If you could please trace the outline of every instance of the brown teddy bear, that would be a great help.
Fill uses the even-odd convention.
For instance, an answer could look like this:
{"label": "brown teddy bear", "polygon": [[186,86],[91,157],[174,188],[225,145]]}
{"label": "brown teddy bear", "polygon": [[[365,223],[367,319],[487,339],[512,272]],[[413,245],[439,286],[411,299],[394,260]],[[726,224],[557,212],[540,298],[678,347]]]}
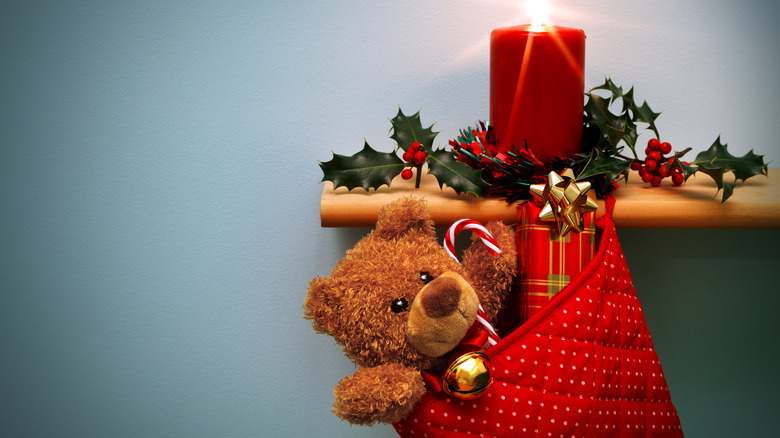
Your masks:
{"label": "brown teddy bear", "polygon": [[503,252],[492,256],[480,242],[474,243],[464,252],[462,264],[453,259],[437,241],[433,224],[425,201],[409,197],[396,200],[381,209],[375,229],[357,243],[331,272],[330,277],[318,277],[311,281],[304,305],[305,315],[316,331],[333,336],[352,360],[361,367],[351,376],[344,378],[335,388],[334,414],[354,424],[369,425],[376,422],[393,423],[405,417],[427,391],[421,371],[442,367],[445,354],[457,346],[474,322],[480,303],[489,319],[494,319],[504,298],[512,287],[516,265],[514,232],[504,224],[494,223],[486,225]]}

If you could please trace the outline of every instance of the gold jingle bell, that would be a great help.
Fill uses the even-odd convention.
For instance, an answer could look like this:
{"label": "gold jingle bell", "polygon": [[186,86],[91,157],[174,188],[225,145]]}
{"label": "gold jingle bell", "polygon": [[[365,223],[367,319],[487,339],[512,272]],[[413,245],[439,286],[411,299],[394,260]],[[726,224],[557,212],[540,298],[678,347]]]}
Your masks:
{"label": "gold jingle bell", "polygon": [[479,351],[475,351],[466,353],[457,358],[444,372],[442,376],[443,389],[445,393],[459,399],[467,400],[479,397],[492,383],[491,364],[489,357],[485,354]]}

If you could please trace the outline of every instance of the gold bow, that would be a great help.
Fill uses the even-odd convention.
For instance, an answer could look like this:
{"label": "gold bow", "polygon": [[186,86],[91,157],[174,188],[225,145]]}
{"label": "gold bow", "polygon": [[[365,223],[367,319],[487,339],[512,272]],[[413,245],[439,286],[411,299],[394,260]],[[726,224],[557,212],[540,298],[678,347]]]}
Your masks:
{"label": "gold bow", "polygon": [[560,237],[564,236],[573,230],[578,233],[584,230],[583,214],[597,210],[598,206],[594,200],[586,195],[591,188],[591,182],[576,182],[572,169],[567,169],[560,175],[553,171],[549,173],[547,184],[535,184],[530,186],[530,191],[533,196],[544,203],[538,218],[544,221],[556,221]]}

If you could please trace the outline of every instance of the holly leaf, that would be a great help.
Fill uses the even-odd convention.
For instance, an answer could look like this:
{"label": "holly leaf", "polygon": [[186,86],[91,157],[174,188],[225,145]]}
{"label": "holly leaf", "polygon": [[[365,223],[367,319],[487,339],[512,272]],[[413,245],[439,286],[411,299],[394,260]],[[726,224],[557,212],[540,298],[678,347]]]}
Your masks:
{"label": "holly leaf", "polygon": [[[634,99],[633,95],[634,91],[633,85],[630,90],[624,94],[621,95],[622,103],[623,101],[623,106],[622,110],[625,114],[629,109],[633,108],[634,103]],[[622,87],[621,90],[622,92]]]}
{"label": "holly leaf", "polygon": [[725,167],[711,167],[703,165],[699,165],[696,171],[701,172],[710,176],[715,182],[720,191],[723,187],[723,176],[725,172]]}
{"label": "holly leaf", "polygon": [[405,152],[414,141],[420,142],[423,151],[431,151],[433,146],[434,139],[439,133],[432,130],[433,124],[427,128],[423,128],[420,117],[420,111],[411,116],[404,115],[399,106],[398,114],[390,120],[392,125],[390,136]]}
{"label": "holly leaf", "polygon": [[645,100],[642,105],[638,107],[633,107],[632,113],[632,117],[634,121],[646,123],[648,124],[648,129],[650,129],[655,133],[655,138],[659,138],[659,134],[657,129],[654,123],[655,121],[661,113],[659,112],[657,113],[652,111]]}
{"label": "holly leaf", "polygon": [[766,175],[768,171],[762,155],[756,155],[752,150],[740,157],[737,157],[728,152],[727,145],[721,143],[719,136],[708,150],[699,153],[695,160],[703,166],[714,168],[718,168],[723,167],[725,172],[733,172],[736,182],[740,181],[744,181],[753,176],[760,174]]}
{"label": "holly leaf", "polygon": [[324,175],[322,181],[333,181],[334,189],[343,186],[351,190],[357,187],[361,187],[367,191],[371,188],[377,189],[384,185],[390,186],[392,179],[400,173],[407,165],[399,158],[395,152],[383,153],[376,151],[366,141],[363,149],[352,156],[347,156],[334,153],[330,161],[319,163]]}
{"label": "holly leaf", "polygon": [[[595,146],[603,151],[618,155],[622,147],[621,142],[626,144],[636,157],[636,144],[638,136],[637,123],[647,123],[647,129],[651,129],[658,138],[658,131],[655,125],[655,119],[661,114],[652,111],[645,100],[641,106],[636,105],[633,86],[626,92],[609,78],[605,78],[605,82],[586,93],[589,98],[585,105],[585,123],[598,125],[601,135],[599,141]],[[603,97],[593,92],[598,90],[609,90],[609,97]],[[613,113],[609,107],[617,105],[619,99],[621,103],[621,111]]]}
{"label": "holly leaf", "polygon": [[630,165],[630,161],[617,157],[610,156],[595,149],[589,160],[577,178],[577,180],[582,180],[599,175],[606,175],[606,186],[610,185],[620,174],[625,174]]}
{"label": "holly leaf", "polygon": [[723,186],[724,184],[723,190],[722,203],[726,201],[732,194],[735,186],[736,186],[736,184],[724,181]]}
{"label": "holly leaf", "polygon": [[605,76],[605,82],[598,86],[593,88],[591,91],[596,90],[606,90],[610,91],[613,100],[620,98],[623,94],[622,87],[618,86],[613,82],[611,78]]}
{"label": "holly leaf", "polygon": [[673,161],[672,167],[678,167],[682,169],[684,176],[684,180],[687,181],[689,177],[693,175],[698,169],[698,166],[685,164],[680,159],[684,154],[691,150],[690,146],[680,153],[677,153],[674,158],[674,163]]}
{"label": "holly leaf", "polygon": [[428,173],[436,177],[438,183],[441,189],[444,184],[454,189],[457,194],[466,193],[472,193],[478,196],[483,196],[488,184],[483,180],[481,175],[482,169],[474,169],[467,165],[455,159],[455,154],[443,148],[431,152],[428,157],[427,162],[429,168]]}
{"label": "holly leaf", "polygon": [[609,111],[610,98],[605,98],[595,94],[590,94],[584,108],[588,122],[597,125],[600,133],[599,144],[605,143],[609,146],[613,153],[617,153],[617,143],[621,137],[622,126],[617,126],[615,122],[616,116]]}

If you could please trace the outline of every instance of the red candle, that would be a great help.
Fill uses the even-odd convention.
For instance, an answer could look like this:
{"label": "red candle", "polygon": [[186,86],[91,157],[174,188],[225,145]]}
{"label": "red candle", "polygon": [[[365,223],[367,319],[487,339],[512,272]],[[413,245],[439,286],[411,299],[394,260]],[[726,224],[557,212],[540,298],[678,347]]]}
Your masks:
{"label": "red candle", "polygon": [[550,158],[580,153],[583,121],[585,36],[584,31],[579,29],[547,25],[541,26],[524,25],[493,29],[491,36],[490,69],[490,124],[495,126],[499,150],[506,151],[513,145],[521,149],[526,143],[540,160],[549,162]]}

